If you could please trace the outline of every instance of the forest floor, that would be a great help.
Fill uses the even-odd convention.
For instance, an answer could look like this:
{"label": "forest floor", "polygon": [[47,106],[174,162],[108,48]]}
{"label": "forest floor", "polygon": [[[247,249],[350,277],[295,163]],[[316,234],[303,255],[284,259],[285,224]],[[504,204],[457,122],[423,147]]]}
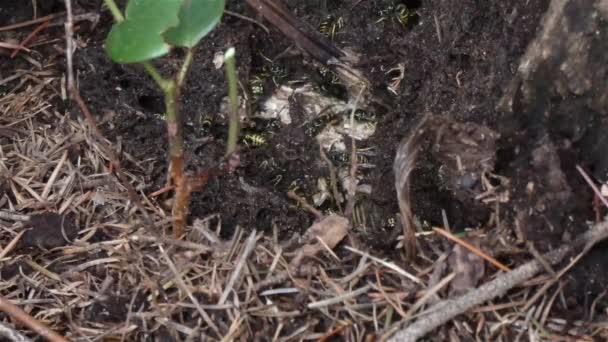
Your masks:
{"label": "forest floor", "polygon": [[[167,146],[162,93],[139,66],[113,64],[104,51],[103,42],[113,22],[99,0],[73,1],[79,14],[89,14],[76,22],[74,68],[79,91],[108,142],[120,155],[121,165],[156,227],[146,227],[141,213],[111,169],[109,156],[65,88],[64,1],[15,1],[0,7],[0,93],[0,295],[67,338],[76,341],[117,340],[145,341],[218,340],[380,340],[404,326],[432,304],[470,290],[497,277],[500,270],[437,232],[448,230],[486,252],[503,267],[512,269],[574,240],[602,220],[607,211],[576,168],[578,164],[598,186],[608,190],[608,112],[579,96],[547,96],[541,105],[505,110],[504,101],[530,43],[536,38],[550,0],[517,0],[509,2],[384,0],[338,1],[285,1],[296,17],[319,29],[340,48],[358,55],[357,65],[385,99],[386,109],[356,111],[356,121],[367,134],[357,139],[358,189],[355,208],[346,225],[340,219],[346,202],[350,165],[350,139],[344,138],[346,150],[321,144],[317,135],[332,126],[338,140],[350,111],[309,112],[304,95],[290,94],[286,100],[290,120],[260,118],[275,94],[309,84],[317,95],[348,108],[349,98],[345,87],[242,2],[228,1],[228,10],[254,20],[226,13],[221,23],[199,46],[181,97],[188,170],[199,173],[214,165],[224,154],[228,123],[222,105],[228,92],[223,68],[214,65],[215,57],[234,45],[247,118],[244,122],[239,169],[213,179],[192,198],[189,227],[183,240],[171,239],[171,191],[167,191]],[[606,244],[598,244],[557,280],[548,269],[498,297],[455,318],[427,337],[429,341],[462,340],[588,340],[608,338],[605,324],[608,283]],[[416,220],[417,254],[413,262],[405,259],[393,167],[397,147],[426,113],[491,133],[490,166],[479,173],[452,178],[454,166],[429,146],[443,138],[440,133],[422,141],[419,159],[411,175],[410,202]],[[300,260],[309,229],[329,229],[300,203],[287,195],[290,190],[332,219],[340,242]],[[12,56],[14,50],[41,22],[17,28],[3,28],[47,15],[55,15],[24,49]],[[164,74],[176,69],[184,52],[176,50],[156,64]],[[608,26],[604,20],[597,37],[608,42]],[[542,290],[542,285],[555,279],[551,288]],[[556,273],[569,263],[554,265]],[[13,322],[0,312],[1,322]],[[17,324],[29,337],[35,334]]]}

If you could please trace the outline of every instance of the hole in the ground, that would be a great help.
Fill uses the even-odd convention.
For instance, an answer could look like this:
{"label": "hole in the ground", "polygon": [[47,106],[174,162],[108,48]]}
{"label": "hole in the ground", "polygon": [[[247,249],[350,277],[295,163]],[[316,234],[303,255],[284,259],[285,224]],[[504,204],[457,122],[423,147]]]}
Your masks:
{"label": "hole in the ground", "polygon": [[119,86],[123,89],[128,89],[130,87],[131,83],[129,80],[124,79],[119,81]]}
{"label": "hole in the ground", "polygon": [[402,0],[401,3],[402,3],[409,9],[417,9],[421,7],[422,5],[422,0]]}
{"label": "hole in the ground", "polygon": [[153,113],[162,113],[164,112],[163,107],[163,102],[162,98],[158,96],[147,95],[143,95],[138,98],[138,103],[145,111]]}

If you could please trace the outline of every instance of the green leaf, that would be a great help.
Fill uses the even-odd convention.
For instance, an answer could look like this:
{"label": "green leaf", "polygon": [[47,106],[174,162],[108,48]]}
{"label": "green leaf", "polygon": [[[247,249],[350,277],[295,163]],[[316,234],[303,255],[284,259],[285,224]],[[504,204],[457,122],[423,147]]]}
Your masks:
{"label": "green leaf", "polygon": [[179,23],[178,14],[183,1],[179,0],[129,0],[125,15],[125,20],[114,25],[109,34],[106,43],[106,50],[111,59],[119,63],[131,63],[147,61],[161,56],[169,52],[170,46],[163,39],[162,34]]}
{"label": "green leaf", "polygon": [[177,46],[191,48],[194,46],[214,28],[220,21],[225,5],[225,0],[183,0],[182,6],[179,12],[179,26],[170,28],[164,35],[165,40],[170,44]]}

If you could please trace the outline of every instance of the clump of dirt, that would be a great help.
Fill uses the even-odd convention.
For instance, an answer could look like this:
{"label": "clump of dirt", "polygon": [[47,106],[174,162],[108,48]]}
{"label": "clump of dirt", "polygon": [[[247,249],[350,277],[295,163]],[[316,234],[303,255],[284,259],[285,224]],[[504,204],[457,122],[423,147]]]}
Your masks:
{"label": "clump of dirt", "polygon": [[19,248],[37,248],[42,250],[46,250],[71,244],[78,234],[78,228],[72,217],[53,213],[43,213],[41,214],[32,215],[29,221],[26,225],[26,230],[19,244]]}

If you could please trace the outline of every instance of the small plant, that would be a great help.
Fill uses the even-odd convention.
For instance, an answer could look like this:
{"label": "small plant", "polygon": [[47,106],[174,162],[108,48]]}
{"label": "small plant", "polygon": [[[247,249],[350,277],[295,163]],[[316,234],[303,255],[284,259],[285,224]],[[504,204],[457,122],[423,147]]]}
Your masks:
{"label": "small plant", "polygon": [[[148,74],[152,77],[164,94],[168,137],[169,143],[170,173],[175,193],[173,205],[173,226],[174,234],[177,238],[182,235],[186,222],[190,196],[193,186],[189,178],[184,175],[183,139],[179,106],[180,91],[193,58],[193,48],[220,22],[225,6],[225,0],[129,0],[124,15],[113,0],[104,0],[116,21],[107,38],[106,51],[112,60],[119,63],[141,63]],[[174,47],[188,49],[181,68],[173,77],[165,78],[150,61],[165,55]],[[229,92],[233,114],[236,112],[237,93],[234,60],[234,48],[226,53],[225,62],[229,84]],[[233,115],[230,121],[228,148],[227,155],[235,151],[238,137],[238,116],[235,120]]]}

